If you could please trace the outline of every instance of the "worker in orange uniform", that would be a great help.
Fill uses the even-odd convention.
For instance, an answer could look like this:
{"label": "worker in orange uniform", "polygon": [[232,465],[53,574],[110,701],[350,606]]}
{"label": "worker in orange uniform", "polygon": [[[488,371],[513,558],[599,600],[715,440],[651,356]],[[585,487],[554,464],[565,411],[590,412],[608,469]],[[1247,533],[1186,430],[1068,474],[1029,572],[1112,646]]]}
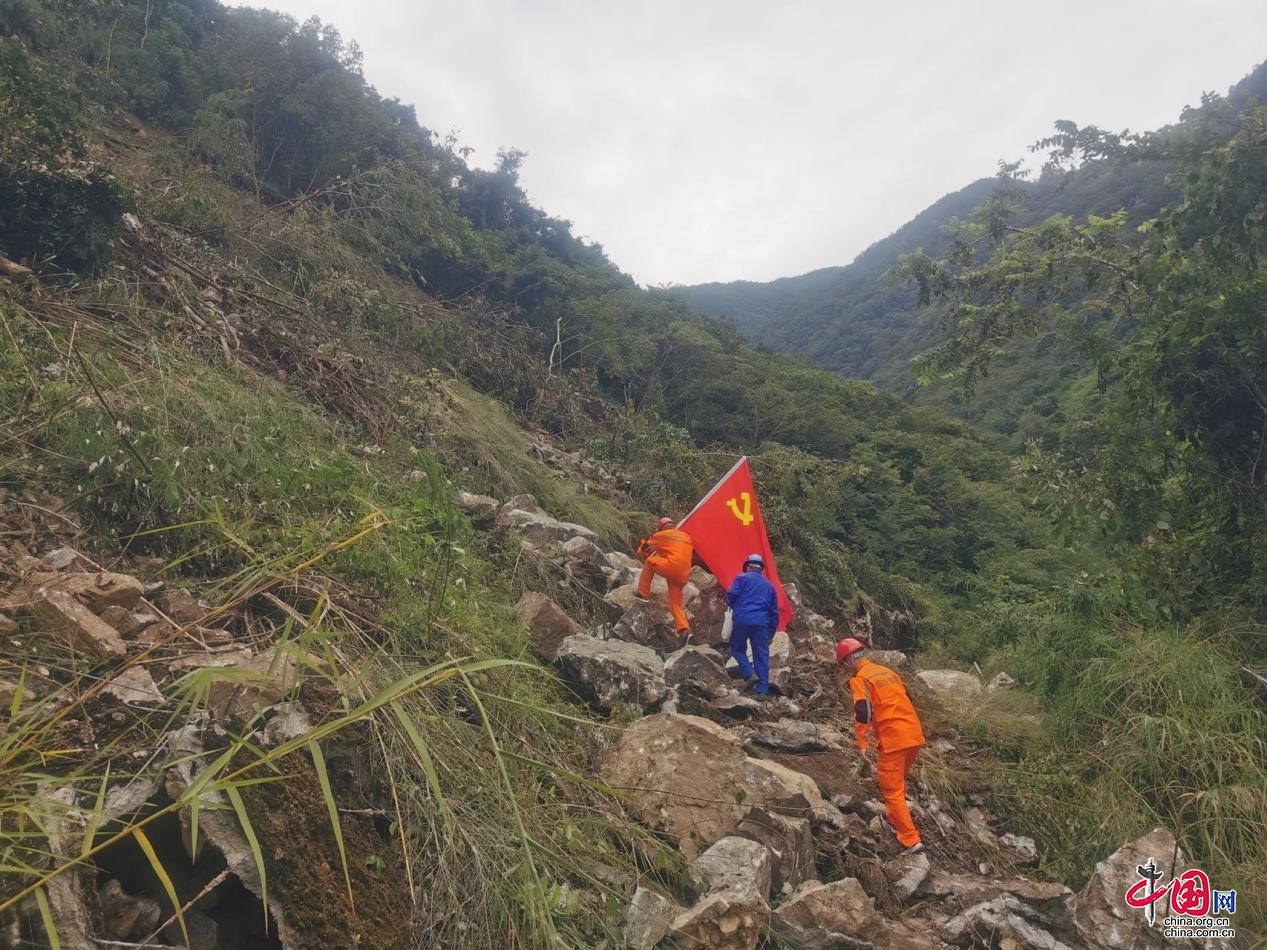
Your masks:
{"label": "worker in orange uniform", "polygon": [[836,644],[836,666],[848,670],[855,717],[855,728],[858,745],[865,761],[867,756],[869,735],[873,737],[876,751],[875,772],[878,785],[886,807],[886,816],[906,854],[918,853],[924,849],[920,835],[912,820],[906,799],[906,777],[925,741],[920,722],[900,676],[893,671],[872,661],[863,654],[867,645],[853,638],[846,638]]}
{"label": "worker in orange uniform", "polygon": [[673,519],[663,517],[658,520],[655,533],[639,542],[637,555],[645,561],[638,583],[637,596],[644,599],[650,598],[653,573],[665,577],[668,587],[668,605],[674,619],[677,633],[690,640],[690,626],[683,608],[683,588],[689,580],[693,557],[693,541],[687,533],[677,528]]}

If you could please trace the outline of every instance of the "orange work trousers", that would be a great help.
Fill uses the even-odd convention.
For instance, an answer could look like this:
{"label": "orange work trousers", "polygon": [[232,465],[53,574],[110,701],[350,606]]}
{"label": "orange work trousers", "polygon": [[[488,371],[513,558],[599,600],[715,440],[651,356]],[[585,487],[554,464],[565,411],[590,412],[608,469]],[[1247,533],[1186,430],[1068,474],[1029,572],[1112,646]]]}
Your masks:
{"label": "orange work trousers", "polygon": [[668,605],[674,619],[676,631],[681,634],[689,631],[690,625],[683,608],[683,593],[685,581],[667,575],[658,568],[658,558],[653,555],[645,561],[638,583],[638,593],[645,598],[650,598],[653,574],[658,574],[666,579],[668,590]]}
{"label": "orange work trousers", "polygon": [[886,807],[886,817],[894,829],[898,840],[905,847],[909,847],[921,841],[920,835],[914,824],[908,807],[906,793],[906,775],[915,762],[919,751],[919,747],[878,752],[876,763],[876,773],[877,783]]}

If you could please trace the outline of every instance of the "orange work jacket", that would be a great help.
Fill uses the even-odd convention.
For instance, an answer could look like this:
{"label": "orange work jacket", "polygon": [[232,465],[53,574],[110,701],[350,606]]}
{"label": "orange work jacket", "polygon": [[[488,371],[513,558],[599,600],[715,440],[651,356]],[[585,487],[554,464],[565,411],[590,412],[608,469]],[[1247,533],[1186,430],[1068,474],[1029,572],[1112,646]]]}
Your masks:
{"label": "orange work jacket", "polygon": [[659,573],[668,578],[685,583],[689,579],[693,556],[693,542],[689,534],[676,528],[667,528],[656,532],[641,542],[638,553],[652,563]]}
{"label": "orange work jacket", "polygon": [[874,733],[877,751],[886,752],[922,747],[925,743],[920,722],[907,693],[901,677],[892,670],[864,658],[850,681],[855,713],[855,729],[859,748],[865,751],[868,746],[867,732]]}

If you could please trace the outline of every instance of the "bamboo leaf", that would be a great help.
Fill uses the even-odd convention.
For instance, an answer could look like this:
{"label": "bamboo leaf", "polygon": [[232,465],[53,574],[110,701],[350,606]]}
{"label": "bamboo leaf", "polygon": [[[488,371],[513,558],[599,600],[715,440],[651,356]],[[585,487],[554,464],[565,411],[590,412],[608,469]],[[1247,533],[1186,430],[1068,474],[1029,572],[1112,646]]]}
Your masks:
{"label": "bamboo leaf", "polygon": [[89,812],[88,819],[83,836],[80,858],[81,860],[87,856],[88,852],[92,849],[97,830],[104,816],[107,787],[110,776],[110,768],[108,763],[102,778],[94,805]]}
{"label": "bamboo leaf", "polygon": [[44,887],[37,887],[34,892],[44,927],[52,950],[61,950],[61,943],[53,919],[46,892]]}
{"label": "bamboo leaf", "polygon": [[417,755],[426,777],[428,786],[436,802],[444,821],[446,839],[452,840],[453,828],[453,817],[443,792],[438,773],[428,747],[418,730],[416,725],[406,709],[397,701],[393,701],[390,705],[400,724],[410,741]]}
{"label": "bamboo leaf", "polygon": [[350,904],[355,910],[355,901],[350,878],[350,874],[337,806],[333,793],[325,761],[318,742],[314,740],[308,743],[308,746],[327,807],[331,824],[343,869]]}
{"label": "bamboo leaf", "polygon": [[133,827],[130,832],[141,848],[164,889],[176,912],[176,918],[186,945],[190,945],[190,940],[183,915],[182,904],[171,879],[159,858],[148,837],[140,827]]}
{"label": "bamboo leaf", "polygon": [[226,784],[223,790],[231,802],[249,846],[260,878],[261,899],[266,927],[269,913],[266,872],[263,850],[257,837],[237,784]]}

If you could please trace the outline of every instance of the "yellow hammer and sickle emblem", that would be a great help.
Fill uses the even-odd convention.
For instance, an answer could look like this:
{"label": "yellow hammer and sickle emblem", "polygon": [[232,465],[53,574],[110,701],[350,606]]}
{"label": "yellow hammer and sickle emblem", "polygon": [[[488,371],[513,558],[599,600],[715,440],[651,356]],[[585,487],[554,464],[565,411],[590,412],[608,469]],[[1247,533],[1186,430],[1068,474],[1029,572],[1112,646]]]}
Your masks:
{"label": "yellow hammer and sickle emblem", "polygon": [[755,516],[752,512],[750,493],[742,492],[739,497],[742,502],[742,507],[737,503],[736,499],[732,498],[727,500],[727,506],[735,517],[742,522],[745,527],[751,524],[755,520]]}

